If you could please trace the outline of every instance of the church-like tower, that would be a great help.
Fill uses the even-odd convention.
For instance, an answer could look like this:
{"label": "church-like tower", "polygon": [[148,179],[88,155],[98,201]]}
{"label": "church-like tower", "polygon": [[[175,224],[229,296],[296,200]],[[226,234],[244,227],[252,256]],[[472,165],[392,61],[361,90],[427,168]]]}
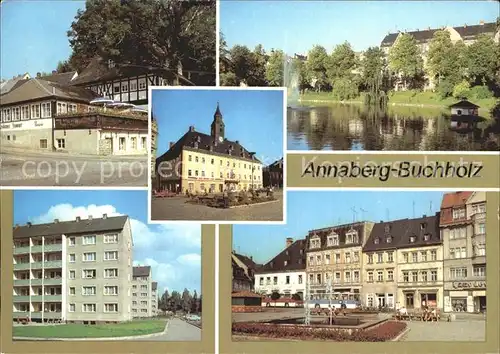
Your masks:
{"label": "church-like tower", "polygon": [[222,115],[220,111],[219,105],[218,101],[216,110],[214,114],[214,117],[213,121],[211,125],[211,135],[214,139],[214,140],[218,142],[222,142],[224,140],[225,136],[225,124],[224,124]]}

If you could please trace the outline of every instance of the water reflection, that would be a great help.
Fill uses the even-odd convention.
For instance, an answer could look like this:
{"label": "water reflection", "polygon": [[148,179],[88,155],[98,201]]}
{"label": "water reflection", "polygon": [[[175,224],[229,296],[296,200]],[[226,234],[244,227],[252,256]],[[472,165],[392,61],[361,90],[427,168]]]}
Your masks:
{"label": "water reflection", "polygon": [[446,113],[441,111],[410,107],[389,107],[387,111],[368,109],[362,105],[346,105],[340,104],[322,107],[311,107],[307,109],[299,109],[289,108],[287,113],[288,145],[288,150],[403,150],[436,151],[440,150],[451,151],[471,151],[500,150],[500,125],[498,120],[488,119],[473,125],[462,125],[458,128]]}

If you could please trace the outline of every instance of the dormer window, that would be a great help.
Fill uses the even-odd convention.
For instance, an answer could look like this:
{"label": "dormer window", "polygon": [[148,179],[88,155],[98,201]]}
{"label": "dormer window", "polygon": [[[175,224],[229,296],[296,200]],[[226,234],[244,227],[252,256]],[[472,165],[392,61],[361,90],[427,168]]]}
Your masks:
{"label": "dormer window", "polygon": [[414,243],[416,241],[416,237],[414,236],[410,236],[410,243]]}
{"label": "dormer window", "polygon": [[108,68],[111,69],[115,67],[115,64],[113,60],[109,59],[108,62]]}
{"label": "dormer window", "polygon": [[286,252],[287,257],[289,254],[288,249]]}
{"label": "dormer window", "polygon": [[354,230],[350,230],[346,235],[346,244],[349,244],[358,243],[359,241],[358,233]]}
{"label": "dormer window", "polygon": [[272,261],[270,264],[271,268],[275,267],[274,266],[274,263]]}
{"label": "dormer window", "polygon": [[331,233],[327,238],[327,245],[330,246],[338,246],[339,244],[339,236],[335,233]]}
{"label": "dormer window", "polygon": [[320,248],[321,246],[321,242],[319,237],[318,236],[314,236],[310,241],[310,248]]}
{"label": "dormer window", "polygon": [[288,263],[289,262],[285,260],[284,263],[285,268],[286,267]]}
{"label": "dormer window", "polygon": [[390,232],[391,227],[389,226],[391,225],[386,225],[385,227],[385,231],[386,233]]}
{"label": "dormer window", "polygon": [[392,243],[392,238],[393,237],[389,236],[386,238],[386,242],[388,243]]}
{"label": "dormer window", "polygon": [[420,229],[423,230],[426,228],[426,223],[421,223],[420,225]]}
{"label": "dormer window", "polygon": [[452,215],[454,220],[458,219],[462,219],[465,218],[465,208],[455,208],[457,209],[453,209]]}
{"label": "dormer window", "polygon": [[379,238],[378,237],[374,239],[374,243],[377,244],[379,244]]}
{"label": "dormer window", "polygon": [[194,148],[196,148],[197,150],[198,146],[198,142],[194,142],[193,146],[194,144]]}
{"label": "dormer window", "polygon": [[430,239],[430,235],[429,234],[425,234],[424,237],[424,241],[429,241]]}

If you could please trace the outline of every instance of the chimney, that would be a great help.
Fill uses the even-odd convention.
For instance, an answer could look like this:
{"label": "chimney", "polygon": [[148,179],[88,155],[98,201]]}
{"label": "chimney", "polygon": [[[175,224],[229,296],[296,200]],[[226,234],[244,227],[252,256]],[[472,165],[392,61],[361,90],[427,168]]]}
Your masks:
{"label": "chimney", "polygon": [[54,219],[54,223],[59,223],[59,219]]}
{"label": "chimney", "polygon": [[93,219],[92,215],[89,215],[88,218],[88,220],[92,220]]}
{"label": "chimney", "polygon": [[289,237],[287,238],[286,239],[286,248],[287,248],[293,244],[293,238]]}
{"label": "chimney", "polygon": [[55,95],[56,93],[55,87],[52,87],[52,94]]}
{"label": "chimney", "polygon": [[172,148],[175,144],[175,142],[169,142],[169,148]]}
{"label": "chimney", "polygon": [[39,72],[37,72],[36,77],[39,78],[41,77],[41,73]]}
{"label": "chimney", "polygon": [[467,24],[463,24],[465,25],[462,27],[467,28]]}
{"label": "chimney", "polygon": [[27,226],[30,227],[32,226],[32,223],[31,222],[27,222]]}
{"label": "chimney", "polygon": [[250,258],[253,262],[253,256],[250,256]]}
{"label": "chimney", "polygon": [[482,25],[486,24],[485,23],[484,20],[481,20],[479,24]]}
{"label": "chimney", "polygon": [[235,143],[238,144],[239,144],[239,140],[236,140]]}
{"label": "chimney", "polygon": [[189,128],[189,132],[195,132],[195,127],[194,126],[190,126]]}
{"label": "chimney", "polygon": [[52,74],[55,75],[53,74],[57,74],[57,70],[52,70]]}
{"label": "chimney", "polygon": [[428,216],[425,214],[423,214],[423,218],[426,218]]}
{"label": "chimney", "polygon": [[81,220],[80,216],[77,216],[76,218],[76,222],[79,222]]}
{"label": "chimney", "polygon": [[105,212],[102,216],[103,219],[107,219],[107,215]]}

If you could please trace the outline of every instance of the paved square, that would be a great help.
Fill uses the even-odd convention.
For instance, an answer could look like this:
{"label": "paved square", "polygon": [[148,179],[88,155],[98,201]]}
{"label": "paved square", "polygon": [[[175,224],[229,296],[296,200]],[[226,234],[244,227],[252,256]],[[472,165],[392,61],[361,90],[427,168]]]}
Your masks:
{"label": "paved square", "polygon": [[252,205],[228,209],[222,209],[205,206],[186,203],[186,197],[160,198],[153,198],[151,204],[151,220],[210,220],[233,221],[282,221],[284,216],[283,207],[283,191],[276,191],[274,194],[278,201],[262,204]]}

